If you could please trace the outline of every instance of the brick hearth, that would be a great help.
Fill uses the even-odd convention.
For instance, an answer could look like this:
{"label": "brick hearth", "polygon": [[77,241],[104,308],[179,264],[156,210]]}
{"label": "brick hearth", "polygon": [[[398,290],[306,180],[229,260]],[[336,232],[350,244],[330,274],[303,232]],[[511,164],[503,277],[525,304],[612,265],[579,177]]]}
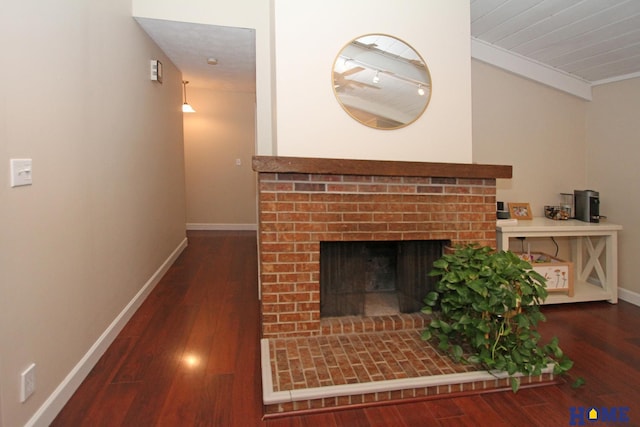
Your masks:
{"label": "brick hearth", "polygon": [[319,253],[321,241],[426,240],[450,240],[453,245],[471,242],[495,246],[496,178],[511,177],[511,167],[468,164],[454,164],[262,157],[255,157],[254,168],[259,174],[259,239],[262,312],[262,335],[266,338],[321,335],[332,328],[322,328],[320,316]]}

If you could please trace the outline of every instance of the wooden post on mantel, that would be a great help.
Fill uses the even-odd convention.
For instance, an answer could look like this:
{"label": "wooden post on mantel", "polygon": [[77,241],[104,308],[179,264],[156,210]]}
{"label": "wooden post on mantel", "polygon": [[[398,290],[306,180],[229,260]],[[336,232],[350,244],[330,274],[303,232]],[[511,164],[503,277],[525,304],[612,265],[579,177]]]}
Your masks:
{"label": "wooden post on mantel", "polygon": [[254,156],[252,162],[253,170],[259,172],[284,173],[302,173],[325,174],[396,176],[457,178],[512,178],[512,166],[502,165],[489,165],[479,164],[417,162],[341,159],[266,156]]}

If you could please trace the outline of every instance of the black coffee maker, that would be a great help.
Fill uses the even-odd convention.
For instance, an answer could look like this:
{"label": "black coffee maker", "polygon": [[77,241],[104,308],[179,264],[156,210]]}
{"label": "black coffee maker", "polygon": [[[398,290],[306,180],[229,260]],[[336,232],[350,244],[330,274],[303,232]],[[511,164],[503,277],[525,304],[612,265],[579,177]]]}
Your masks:
{"label": "black coffee maker", "polygon": [[594,223],[599,223],[600,218],[599,205],[599,193],[592,190],[574,190],[575,218],[582,221]]}

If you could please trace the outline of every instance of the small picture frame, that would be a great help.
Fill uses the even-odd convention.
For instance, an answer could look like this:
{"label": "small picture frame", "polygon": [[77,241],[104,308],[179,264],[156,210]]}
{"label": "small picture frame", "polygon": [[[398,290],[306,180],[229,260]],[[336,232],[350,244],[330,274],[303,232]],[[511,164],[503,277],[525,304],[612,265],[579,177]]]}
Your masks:
{"label": "small picture frame", "polygon": [[524,220],[529,220],[533,219],[531,208],[529,203],[508,203],[511,218],[514,218]]}

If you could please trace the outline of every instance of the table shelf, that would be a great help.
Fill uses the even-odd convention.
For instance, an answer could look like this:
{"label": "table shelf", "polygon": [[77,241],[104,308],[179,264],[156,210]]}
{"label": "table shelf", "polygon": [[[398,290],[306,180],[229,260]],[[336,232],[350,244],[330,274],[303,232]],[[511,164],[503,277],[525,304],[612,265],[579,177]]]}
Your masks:
{"label": "table shelf", "polygon": [[524,237],[569,237],[571,242],[571,259],[575,269],[574,294],[571,298],[567,294],[550,292],[545,304],[567,303],[605,300],[611,303],[617,303],[618,296],[617,255],[617,233],[623,226],[607,223],[589,223],[576,220],[558,221],[541,217],[530,220],[519,220],[517,224],[497,225],[497,249],[502,250],[509,250],[509,238]]}

